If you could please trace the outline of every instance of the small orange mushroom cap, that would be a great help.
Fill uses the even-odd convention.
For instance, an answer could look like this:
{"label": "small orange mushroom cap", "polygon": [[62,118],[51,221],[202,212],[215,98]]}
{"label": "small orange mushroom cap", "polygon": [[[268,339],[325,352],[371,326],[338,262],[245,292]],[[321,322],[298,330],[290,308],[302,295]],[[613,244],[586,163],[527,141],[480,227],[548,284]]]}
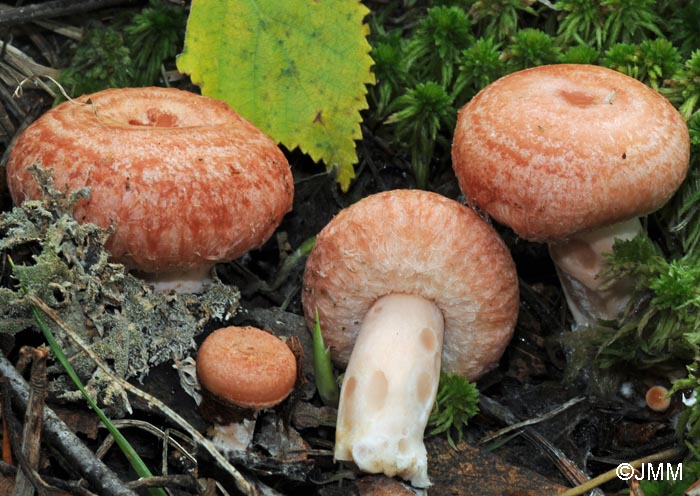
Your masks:
{"label": "small orange mushroom cap", "polygon": [[646,405],[652,410],[658,412],[662,412],[667,411],[671,404],[671,400],[668,396],[668,389],[660,385],[655,385],[648,389],[645,395]]}
{"label": "small orange mushroom cap", "polygon": [[296,360],[293,353],[283,341],[269,333],[253,327],[239,327],[231,326],[214,331],[204,341],[198,350],[197,361],[197,377],[202,387],[215,396],[230,403],[245,408],[260,409],[269,408],[282,402],[293,390],[297,375]]}
{"label": "small orange mushroom cap", "polygon": [[510,226],[522,237],[532,241],[548,242],[656,211],[669,199],[685,178],[689,161],[689,133],[683,118],[664,97],[635,79],[606,68],[589,65],[561,64],[531,68],[505,76],[485,88],[460,110],[452,148],[453,166],[461,188],[470,203],[478,206],[500,222]]}
{"label": "small orange mushroom cap", "polygon": [[38,198],[40,192],[28,168],[33,164],[52,169],[57,189],[72,191],[85,187],[91,187],[90,199],[77,203],[74,214],[77,220],[91,222],[105,228],[115,226],[106,246],[113,259],[131,268],[153,273],[186,270],[234,259],[261,245],[270,237],[292,205],[293,181],[289,165],[284,155],[271,139],[222,102],[186,91],[163,88],[125,88],[106,90],[64,103],[50,110],[25,130],[14,145],[7,166],[8,184],[14,203]]}

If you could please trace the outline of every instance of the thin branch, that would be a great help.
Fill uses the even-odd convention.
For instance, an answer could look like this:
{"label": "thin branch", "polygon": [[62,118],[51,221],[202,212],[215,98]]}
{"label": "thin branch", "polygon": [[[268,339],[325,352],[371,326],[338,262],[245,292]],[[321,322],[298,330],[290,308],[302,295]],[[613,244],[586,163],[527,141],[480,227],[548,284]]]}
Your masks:
{"label": "thin branch", "polygon": [[5,27],[35,21],[41,19],[51,18],[84,13],[105,8],[136,3],[136,0],[84,0],[80,1],[72,0],[56,0],[48,2],[17,7],[6,7],[0,8],[0,27]]}
{"label": "thin branch", "polygon": [[[619,478],[618,467],[614,469],[600,475],[574,488],[558,494],[558,496],[578,496],[583,495],[603,484],[612,480]],[[632,468],[637,469],[648,463],[659,462],[671,459],[676,459],[684,454],[686,450],[682,447],[676,447],[635,460],[627,465]]]}
{"label": "thin branch", "polygon": [[[118,420],[116,419],[111,421],[118,429],[123,430],[124,428],[133,427],[143,430],[161,439],[163,446],[162,454],[163,458],[162,475],[168,475],[167,468],[167,460],[169,448],[173,448],[176,452],[183,456],[186,461],[194,467],[198,466],[196,458],[179,443],[173,436],[173,434],[186,440],[190,445],[194,445],[193,441],[181,433],[168,429],[164,431],[149,423],[144,421],[132,419],[126,419]],[[105,439],[95,454],[102,459],[114,443],[114,437],[110,434]]]}
{"label": "thin branch", "polygon": [[[521,431],[522,435],[532,443],[543,451],[547,457],[551,460],[568,480],[573,484],[580,484],[590,480],[590,476],[581,469],[560,450],[541,434],[530,426],[524,426]],[[480,395],[479,402],[479,406],[482,412],[498,419],[507,424],[514,424],[520,421],[509,409],[492,399],[484,395]],[[604,494],[598,489],[594,489],[589,496],[601,496]]]}
{"label": "thin branch", "polygon": [[[56,448],[71,466],[75,468],[91,485],[97,493],[106,496],[136,496],[135,492],[125,486],[115,473],[99,460],[94,455],[84,444],[50,408],[45,406],[43,420],[43,432],[47,442]],[[29,399],[29,389],[27,383],[5,356],[0,353],[0,377],[5,377],[17,408],[26,409]]]}
{"label": "thin branch", "polygon": [[0,390],[2,393],[3,409],[4,417],[7,421],[11,447],[21,471],[28,481],[30,486],[34,488],[40,496],[48,496],[47,491],[47,486],[41,479],[39,475],[30,465],[29,461],[22,449],[20,434],[21,426],[19,421],[14,414],[11,407],[11,402],[12,398],[10,381],[6,378],[0,378]]}
{"label": "thin branch", "polygon": [[[30,470],[37,471],[39,464],[41,435],[43,419],[43,413],[47,391],[46,380],[47,349],[43,347],[31,349],[32,363],[30,378],[30,391],[28,404],[25,414],[22,441],[22,452],[26,457]],[[15,496],[24,495],[33,495],[34,493],[31,482],[23,470],[17,474],[14,492]]]}
{"label": "thin branch", "polygon": [[200,491],[201,489],[197,480],[192,475],[173,475],[155,476],[131,482],[127,485],[133,489],[157,487],[168,487],[191,491]]}
{"label": "thin branch", "polygon": [[[3,55],[2,60],[7,63],[19,72],[25,77],[44,76],[49,76],[57,80],[59,74],[59,70],[54,68],[43,65],[38,63],[19,49],[8,43],[0,41],[0,47],[3,51]],[[0,17],[3,11],[0,9]]]}
{"label": "thin branch", "polygon": [[528,426],[536,424],[549,419],[555,416],[578,403],[583,401],[584,397],[576,397],[553,409],[541,416],[533,418],[523,421],[511,424],[506,427],[486,436],[479,440],[479,444],[484,444],[515,430],[518,430]]}

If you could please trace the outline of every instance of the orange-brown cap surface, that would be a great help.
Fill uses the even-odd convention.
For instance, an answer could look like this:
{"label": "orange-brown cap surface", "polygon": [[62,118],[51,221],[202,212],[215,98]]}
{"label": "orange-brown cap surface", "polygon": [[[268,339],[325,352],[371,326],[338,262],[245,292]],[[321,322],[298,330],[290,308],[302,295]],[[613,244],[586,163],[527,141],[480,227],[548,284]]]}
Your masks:
{"label": "orange-brown cap surface", "polygon": [[273,406],[281,402],[292,392],[296,379],[296,360],[289,347],[278,338],[269,333],[253,327],[237,327],[233,326],[216,330],[207,337],[199,348],[197,358],[197,376],[202,387],[219,398],[245,408],[261,409]]}
{"label": "orange-brown cap surface", "polygon": [[496,365],[512,334],[517,316],[518,302],[518,283],[514,265],[509,252],[497,233],[475,213],[457,202],[433,193],[415,190],[396,190],[369,196],[340,212],[319,234],[308,259],[304,277],[303,306],[309,327],[313,329],[314,313],[317,308],[326,345],[330,347],[333,359],[341,367],[346,367],[363,318],[372,304],[382,296],[393,293],[402,293],[419,295],[435,303],[443,313],[445,325],[442,361],[444,370],[460,373],[474,378]]}
{"label": "orange-brown cap surface", "polygon": [[287,160],[272,140],[222,102],[181,90],[161,88],[127,88],[107,90],[79,98],[80,103],[66,102],[49,111],[29,127],[18,139],[10,155],[7,167],[9,187],[15,204],[39,196],[39,191],[28,169],[34,163],[52,169],[56,187],[70,191],[87,186],[91,188],[91,198],[78,204],[74,213],[77,220],[92,222],[104,228],[114,224],[115,231],[106,244],[114,260],[146,272],[182,270],[234,259],[266,242],[291,207],[293,194],[293,181]]}
{"label": "orange-brown cap surface", "polygon": [[551,241],[652,212],[664,204],[676,190],[686,175],[689,159],[689,137],[687,127],[682,117],[665,98],[635,79],[606,68],[585,65],[561,64],[533,68],[511,74],[496,81],[477,94],[459,113],[452,149],[453,168],[469,203],[477,205],[500,222],[509,225],[522,237],[534,241]]}
{"label": "orange-brown cap surface", "polygon": [[648,389],[645,395],[646,405],[652,410],[658,412],[664,412],[671,406],[671,400],[668,396],[668,389],[660,385],[655,385]]}

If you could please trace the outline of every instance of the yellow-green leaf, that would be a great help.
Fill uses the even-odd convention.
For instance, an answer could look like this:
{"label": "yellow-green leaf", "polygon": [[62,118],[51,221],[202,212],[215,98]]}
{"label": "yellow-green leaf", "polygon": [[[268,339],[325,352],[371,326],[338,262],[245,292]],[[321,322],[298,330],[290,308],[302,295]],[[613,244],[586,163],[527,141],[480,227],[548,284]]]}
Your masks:
{"label": "yellow-green leaf", "polygon": [[177,60],[178,69],[191,75],[193,82],[200,85],[203,94],[225,101],[239,113],[289,149],[298,147],[316,161],[324,161],[328,167],[338,166],[338,181],[345,190],[354,176],[354,165],[357,161],[354,141],[361,138],[359,111],[366,108],[366,84],[374,83],[371,67],[370,47],[366,39],[369,29],[363,20],[369,11],[357,0],[193,0],[188,23],[184,50]]}

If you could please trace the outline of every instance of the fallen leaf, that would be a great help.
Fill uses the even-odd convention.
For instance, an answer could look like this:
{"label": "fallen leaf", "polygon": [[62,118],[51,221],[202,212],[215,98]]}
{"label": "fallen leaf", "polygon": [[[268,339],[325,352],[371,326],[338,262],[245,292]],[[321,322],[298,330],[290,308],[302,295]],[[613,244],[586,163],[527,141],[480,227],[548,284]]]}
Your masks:
{"label": "fallen leaf", "polygon": [[366,108],[366,85],[374,82],[371,66],[370,47],[366,38],[370,30],[363,20],[369,11],[358,0],[328,1],[291,0],[282,2],[274,0],[193,0],[188,22],[184,50],[177,60],[177,69],[191,75],[192,81],[200,85],[203,94],[226,102],[240,114],[289,149],[298,147],[316,161],[324,161],[328,168],[338,167],[338,182],[346,191],[354,175],[354,165],[357,161],[354,141],[361,138],[359,111]]}

